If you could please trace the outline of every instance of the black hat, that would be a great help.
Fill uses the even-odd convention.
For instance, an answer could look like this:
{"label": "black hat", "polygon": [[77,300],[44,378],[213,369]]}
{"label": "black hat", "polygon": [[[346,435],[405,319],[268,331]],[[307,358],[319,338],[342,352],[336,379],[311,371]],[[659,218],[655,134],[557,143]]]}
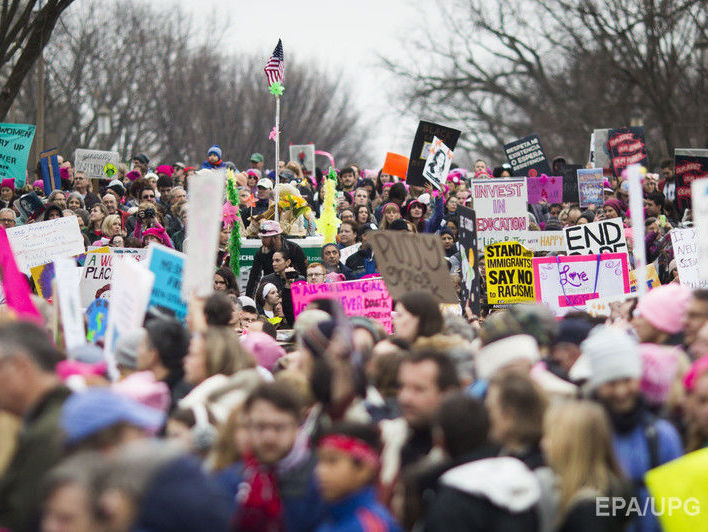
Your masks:
{"label": "black hat", "polygon": [[159,177],[156,184],[158,188],[168,187],[170,188],[174,187],[174,181],[172,177],[164,176],[164,175]]}
{"label": "black hat", "polygon": [[357,232],[358,237],[360,237],[370,231],[377,230],[377,226],[371,223],[365,223],[360,226]]}
{"label": "black hat", "polygon": [[143,153],[138,153],[133,156],[132,160],[136,160],[145,165],[149,165],[149,158]]}

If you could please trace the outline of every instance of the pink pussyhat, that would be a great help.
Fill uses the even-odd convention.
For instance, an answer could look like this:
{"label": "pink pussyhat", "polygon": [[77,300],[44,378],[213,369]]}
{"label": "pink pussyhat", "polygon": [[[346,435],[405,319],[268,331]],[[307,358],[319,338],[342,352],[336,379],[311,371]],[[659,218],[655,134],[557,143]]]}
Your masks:
{"label": "pink pussyhat", "polygon": [[646,343],[640,345],[640,353],[642,361],[642,373],[640,385],[643,394],[647,401],[652,405],[660,405],[665,401],[670,391],[675,378],[678,365],[679,352],[676,348],[655,344]]}
{"label": "pink pussyhat", "polygon": [[112,385],[112,390],[119,395],[132,399],[146,406],[166,413],[170,403],[170,394],[168,386],[163,381],[157,381],[152,371],[142,371],[133,373],[122,380]]}
{"label": "pink pussyhat", "polygon": [[657,330],[671,334],[675,334],[681,331],[683,327],[683,322],[691,296],[691,290],[675,283],[660,286],[648,292],[640,298],[636,308],[639,314],[643,317]]}

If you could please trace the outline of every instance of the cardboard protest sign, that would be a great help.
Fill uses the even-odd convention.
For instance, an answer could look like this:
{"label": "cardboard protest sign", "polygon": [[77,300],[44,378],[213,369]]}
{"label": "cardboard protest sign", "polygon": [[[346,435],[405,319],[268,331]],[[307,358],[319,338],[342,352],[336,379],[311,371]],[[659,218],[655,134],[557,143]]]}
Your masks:
{"label": "cardboard protest sign", "polygon": [[15,182],[15,188],[18,189],[25,186],[26,182],[27,161],[32,144],[35,132],[35,126],[24,124],[0,123],[0,180],[8,178],[14,178]]}
{"label": "cardboard protest sign", "polygon": [[149,244],[147,264],[149,270],[156,274],[149,303],[150,307],[155,306],[162,309],[167,309],[179,319],[184,320],[187,313],[187,304],[181,295],[183,267],[185,258],[184,254],[162,245],[156,244]]}
{"label": "cardboard protest sign", "polygon": [[310,144],[300,145],[289,145],[289,160],[296,161],[303,167],[303,172],[307,175],[314,174],[315,166],[315,145],[311,143]]}
{"label": "cardboard protest sign", "polygon": [[487,296],[488,304],[498,308],[517,303],[530,302],[534,301],[534,287],[532,258],[534,253],[517,242],[510,241],[493,244],[485,247],[485,255]]}
{"label": "cardboard protest sign", "polygon": [[58,160],[58,151],[55,147],[51,149],[40,153],[40,166],[45,195],[48,196],[52,191],[61,189],[61,178]]}
{"label": "cardboard protest sign", "polygon": [[674,170],[676,182],[676,200],[680,213],[684,210],[692,207],[691,194],[691,185],[695,180],[708,178],[708,149],[676,149],[674,152]]}
{"label": "cardboard protest sign", "polygon": [[430,151],[423,170],[423,177],[436,188],[442,191],[444,183],[446,182],[453,156],[453,152],[445,145],[441,139],[434,137],[433,142],[430,147]]}
{"label": "cardboard protest sign", "polygon": [[87,257],[81,273],[80,281],[78,286],[80,294],[80,301],[83,308],[88,307],[96,298],[108,298],[111,287],[111,281],[113,273],[113,260],[115,256],[110,253],[90,253]]}
{"label": "cardboard protest sign", "polygon": [[593,205],[599,208],[603,205],[604,201],[603,192],[603,186],[604,180],[602,168],[593,168],[591,169],[577,169],[577,176],[579,202],[581,209],[586,209]]}
{"label": "cardboard protest sign", "polygon": [[648,157],[646,148],[644,127],[624,127],[609,130],[607,140],[607,151],[610,162],[610,168],[615,176],[619,177],[624,169],[633,164],[638,164],[644,166],[648,166]]}
{"label": "cardboard protest sign", "polygon": [[565,233],[562,231],[527,231],[516,238],[523,246],[536,252],[566,252],[565,237]]}
{"label": "cardboard protest sign", "polygon": [[219,235],[222,219],[223,194],[225,179],[225,173],[220,170],[211,170],[207,169],[198,171],[191,179],[198,185],[189,187],[188,206],[188,215],[189,219],[185,242],[186,257],[182,282],[182,297],[187,302],[193,294],[205,296],[213,292],[213,267],[216,262]]}
{"label": "cardboard protest sign", "polygon": [[708,279],[708,179],[700,179],[692,182],[691,187],[694,200],[692,213],[696,235],[698,266],[698,273],[700,278],[704,279]]}
{"label": "cardboard protest sign", "polygon": [[421,186],[425,185],[426,181],[424,178],[423,173],[430,151],[431,146],[435,137],[439,138],[449,150],[454,150],[460,135],[462,131],[426,121],[420,121],[418,127],[411,150],[406,180],[410,185]]}
{"label": "cardboard protest sign", "polygon": [[644,479],[650,495],[651,509],[657,515],[663,532],[686,532],[704,530],[708,530],[708,512],[703,511],[708,505],[708,486],[706,475],[708,468],[708,448],[703,448],[680,457],[648,471],[645,475]]}
{"label": "cardboard protest sign", "polygon": [[398,177],[403,180],[405,180],[407,171],[409,164],[409,158],[402,155],[390,152],[387,152],[384,164],[382,168],[382,173]]}
{"label": "cardboard protest sign", "polygon": [[618,217],[607,220],[572,226],[564,228],[567,255],[586,255],[608,253],[628,252],[622,220]]}
{"label": "cardboard protest sign", "polygon": [[441,302],[458,303],[458,298],[450,278],[449,271],[439,236],[431,234],[417,234],[395,231],[373,231],[368,234],[368,240],[371,244],[376,264],[386,284],[387,289],[394,299],[400,298],[405,293],[416,290],[428,291]]}
{"label": "cardboard protest sign", "polygon": [[62,323],[66,348],[69,349],[86,344],[86,336],[78,288],[81,272],[73,259],[63,257],[54,261],[56,276],[56,283],[60,315]]}
{"label": "cardboard protest sign", "polygon": [[93,301],[88,307],[85,312],[87,320],[87,335],[86,337],[88,341],[94,343],[104,338],[107,328],[108,323],[109,303],[108,299],[99,298]]}
{"label": "cardboard protest sign", "polygon": [[[647,289],[650,290],[657,287],[661,285],[657,270],[654,264],[649,264],[646,268],[646,274],[647,282],[646,280]],[[636,269],[629,271],[630,281],[630,292],[637,292],[638,286],[638,279],[637,270]]]}
{"label": "cardboard protest sign", "polygon": [[459,218],[458,243],[460,248],[462,281],[461,288],[462,295],[461,296],[463,309],[469,301],[470,308],[475,315],[479,315],[480,311],[480,277],[478,263],[478,255],[476,225],[476,214],[474,210],[462,206],[458,206],[457,211]]}
{"label": "cardboard protest sign", "polygon": [[563,202],[563,181],[561,176],[554,176],[550,177],[545,175],[538,177],[527,177],[528,201],[529,204],[537,204],[544,200],[548,204]]}
{"label": "cardboard protest sign", "polygon": [[7,235],[19,268],[24,273],[29,275],[31,267],[51,262],[55,257],[66,257],[76,255],[84,252],[84,241],[78,223],[77,217],[71,216],[14,227],[7,230]]}
{"label": "cardboard protest sign", "polygon": [[696,240],[696,231],[693,227],[683,229],[673,229],[670,233],[675,259],[679,276],[679,281],[681,285],[686,286],[693,289],[698,288],[704,289],[708,288],[708,279],[699,277],[698,270],[698,246]]}
{"label": "cardboard protest sign", "polygon": [[393,330],[391,314],[392,310],[392,299],[383,280],[378,278],[350,281],[318,284],[296,283],[291,286],[293,309],[295,317],[306,308],[307,304],[315,299],[322,298],[336,299],[340,302],[347,316],[364,316],[379,321],[390,334]]}
{"label": "cardboard protest sign", "polygon": [[75,149],[74,162],[76,172],[84,172],[89,179],[113,179],[117,173],[120,160],[118,152],[84,149]]}
{"label": "cardboard protest sign", "polygon": [[585,309],[587,300],[614,296],[629,293],[628,257],[626,253],[609,253],[600,255],[537,257],[533,259],[534,277],[534,293],[537,301],[545,304],[558,316],[562,316],[571,311]]}
{"label": "cardboard protest sign", "polygon": [[476,213],[477,231],[477,236],[480,247],[485,247],[490,244],[515,238],[516,235],[526,231],[528,223],[527,210],[527,199],[526,178],[511,178],[483,180],[474,180],[472,184],[473,205]]}
{"label": "cardboard protest sign", "polygon": [[7,306],[17,317],[41,323],[42,319],[36,307],[32,301],[30,289],[26,279],[20,272],[11,248],[5,228],[0,225],[0,279],[2,283],[2,288]]}
{"label": "cardboard protest sign", "polygon": [[504,150],[513,172],[513,176],[525,176],[536,177],[542,174],[551,174],[551,169],[542,147],[538,136],[534,134],[504,145]]}

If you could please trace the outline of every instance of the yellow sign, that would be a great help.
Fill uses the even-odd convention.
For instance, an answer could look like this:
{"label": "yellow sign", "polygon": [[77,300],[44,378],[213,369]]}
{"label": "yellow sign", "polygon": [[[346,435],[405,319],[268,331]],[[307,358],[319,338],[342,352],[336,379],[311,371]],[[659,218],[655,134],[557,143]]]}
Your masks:
{"label": "yellow sign", "polygon": [[504,305],[534,301],[534,288],[532,258],[534,253],[516,241],[509,241],[492,244],[485,247],[486,282],[487,288],[487,297],[489,305]]}
{"label": "yellow sign", "polygon": [[[648,291],[661,285],[659,277],[656,269],[654,264],[649,264],[646,269]],[[630,287],[630,292],[637,292],[637,275],[636,270],[631,270],[629,273]]]}

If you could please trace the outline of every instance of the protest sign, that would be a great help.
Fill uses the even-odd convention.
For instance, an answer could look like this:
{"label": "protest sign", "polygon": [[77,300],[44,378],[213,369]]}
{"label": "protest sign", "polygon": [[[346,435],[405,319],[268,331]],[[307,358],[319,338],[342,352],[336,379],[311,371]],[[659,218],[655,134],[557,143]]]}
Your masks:
{"label": "protest sign", "polygon": [[448,175],[453,156],[453,152],[445,145],[441,139],[434,137],[430,147],[430,151],[423,170],[423,177],[436,188],[442,191]]}
{"label": "protest sign", "polygon": [[606,129],[595,129],[591,136],[592,150],[593,160],[592,160],[594,168],[603,169],[610,169],[610,164],[609,153],[607,147],[607,142],[610,129],[604,128]]}
{"label": "protest sign", "polygon": [[586,224],[572,226],[564,228],[566,247],[567,255],[589,255],[593,254],[627,252],[627,247],[622,220],[619,217]]}
{"label": "protest sign", "polygon": [[314,174],[315,164],[315,145],[311,143],[310,144],[300,145],[289,145],[289,160],[298,162],[302,167],[305,175]]}
{"label": "protest sign", "polygon": [[392,333],[392,299],[383,280],[378,278],[360,280],[318,284],[296,283],[291,286],[292,300],[294,316],[297,317],[306,307],[309,302],[315,299],[324,298],[336,299],[340,302],[347,316],[364,316],[380,322],[388,333]]}
{"label": "protest sign", "polygon": [[594,255],[539,257],[533,259],[534,277],[534,292],[536,301],[545,303],[557,317],[575,310],[585,310],[587,300],[614,296],[629,293],[628,257],[626,253],[609,253],[600,255]]}
{"label": "protest sign", "polygon": [[409,158],[402,155],[390,152],[387,152],[384,164],[382,168],[382,173],[398,177],[403,180],[405,180],[409,162]]}
{"label": "protest sign", "polygon": [[513,176],[525,176],[536,177],[542,174],[550,174],[551,170],[537,135],[534,134],[504,145],[504,150],[513,172]]}
{"label": "protest sign", "polygon": [[474,180],[472,184],[473,205],[476,213],[477,231],[477,236],[480,247],[485,247],[490,244],[510,239],[527,230],[528,221],[527,214],[527,198],[526,179],[522,177],[487,180]]}
{"label": "protest sign", "polygon": [[615,176],[620,177],[623,170],[627,167],[633,164],[638,164],[642,166],[648,166],[648,159],[645,141],[644,127],[624,127],[622,128],[609,129],[607,140],[607,151],[609,158],[610,168]]}
{"label": "protest sign", "polygon": [[76,149],[74,157],[75,172],[84,172],[89,179],[113,179],[117,172],[117,168],[120,162],[120,157],[118,152],[84,149]]}
{"label": "protest sign", "polygon": [[620,318],[626,320],[627,310],[623,308],[630,299],[636,299],[636,294],[627,293],[629,294],[621,294],[614,296],[587,300],[585,310],[593,317],[606,317],[612,320]]}
{"label": "protest sign", "polygon": [[694,180],[691,185],[692,195],[694,199],[693,208],[693,218],[696,235],[698,266],[698,274],[700,279],[708,279],[708,179]]}
{"label": "protest sign", "polygon": [[181,294],[183,267],[185,258],[184,254],[162,245],[156,244],[149,244],[147,264],[149,270],[156,274],[149,303],[150,307],[155,306],[162,309],[166,309],[172,313],[180,320],[184,320],[187,313],[187,304],[182,298]]}
{"label": "protest sign", "polygon": [[547,204],[562,203],[563,199],[563,180],[561,176],[553,176],[551,177],[544,175],[537,177],[527,177],[528,204],[537,204],[544,200]]}
{"label": "protest sign", "polygon": [[536,252],[566,252],[565,237],[565,233],[562,231],[527,231],[516,238],[523,246]]}
{"label": "protest sign", "polygon": [[24,273],[29,275],[31,267],[51,262],[55,257],[66,257],[76,255],[84,252],[84,241],[78,223],[78,217],[71,216],[14,227],[7,230],[7,235],[19,268]]}
{"label": "protest sign", "polygon": [[78,288],[81,271],[76,265],[75,259],[63,257],[54,261],[56,276],[56,286],[59,308],[64,335],[64,339],[67,350],[86,344],[86,335],[84,327],[84,319],[79,298]]}
{"label": "protest sign", "polygon": [[708,514],[705,510],[708,505],[708,483],[706,483],[706,471],[708,471],[708,448],[703,448],[680,457],[648,471],[645,475],[645,482],[649,492],[652,506],[658,517],[663,532],[689,532],[703,530],[708,530]]}
{"label": "protest sign", "polygon": [[37,220],[45,212],[45,205],[34,190],[31,192],[23,195],[14,202],[13,205],[19,213],[22,219],[26,221],[33,220]]}
{"label": "protest sign", "polygon": [[696,231],[693,227],[683,229],[673,229],[670,233],[675,259],[679,276],[679,281],[681,285],[694,289],[699,288],[704,289],[708,288],[708,279],[699,277],[698,270],[698,246],[696,240]]}
{"label": "protest sign", "polygon": [[430,152],[430,147],[433,143],[434,137],[441,139],[445,146],[454,151],[457,142],[461,133],[459,130],[426,121],[420,121],[418,127],[412,146],[406,177],[408,184],[418,186],[423,186],[427,183],[423,175],[424,168]]}
{"label": "protest sign", "polygon": [[198,171],[191,179],[191,183],[197,186],[189,186],[188,209],[188,220],[185,246],[186,256],[182,284],[182,296],[185,301],[189,300],[192,295],[205,296],[213,292],[213,267],[205,268],[204,264],[215,265],[217,256],[219,233],[222,221],[223,192],[225,179],[225,173],[221,170],[211,170],[207,169]]}
{"label": "protest sign", "polygon": [[[32,278],[35,284],[35,287],[39,296],[47,300],[53,297],[52,282],[55,278],[54,262],[49,263],[35,266],[30,269]],[[112,248],[105,246],[92,246],[88,253],[109,253]],[[76,265],[82,268],[85,262],[86,254],[82,253],[72,257]]]}
{"label": "protest sign", "polygon": [[345,247],[340,250],[340,262],[345,263],[348,258],[359,250],[361,246],[360,242],[353,245]]}
{"label": "protest sign", "polygon": [[590,169],[577,169],[577,176],[579,202],[581,209],[586,209],[593,205],[598,208],[602,206],[604,202],[603,191],[603,186],[604,180],[602,168],[594,168]]}
{"label": "protest sign", "polygon": [[533,264],[532,266],[533,252],[515,241],[492,244],[485,247],[486,282],[488,304],[500,308],[513,304],[534,301]]}
{"label": "protest sign", "polygon": [[708,178],[708,149],[676,149],[674,152],[674,169],[676,184],[676,201],[680,213],[692,207],[691,194],[691,186],[694,181],[700,179]]}
{"label": "protest sign", "polygon": [[83,308],[88,307],[94,299],[101,297],[108,298],[111,287],[111,281],[113,273],[113,260],[115,256],[109,253],[90,253],[87,257],[82,270],[79,285],[80,301]]}
{"label": "protest sign", "polygon": [[26,279],[20,272],[13,253],[11,249],[7,234],[4,227],[0,226],[0,279],[2,283],[2,290],[7,306],[17,317],[41,323],[42,321],[41,316],[31,299],[31,294],[29,286]]}
{"label": "protest sign", "polygon": [[458,299],[450,278],[448,266],[444,256],[441,240],[438,235],[428,234],[418,234],[396,231],[373,231],[368,234],[368,240],[371,244],[376,264],[392,297],[396,299],[408,292],[416,290],[428,291],[441,302],[456,303]]}
{"label": "protest sign", "polygon": [[476,214],[474,210],[462,206],[458,206],[457,211],[459,218],[458,243],[460,248],[462,281],[461,286],[461,296],[463,309],[469,302],[469,307],[475,315],[479,315],[480,311],[480,277],[478,265],[478,255],[476,225]]}
{"label": "protest sign", "polygon": [[[631,225],[633,230],[632,237],[634,242],[645,243],[645,234],[644,211],[641,167],[637,164],[633,164],[628,166],[625,173],[629,187],[629,207],[631,214]],[[633,248],[633,255],[638,284],[637,289],[640,296],[647,292],[646,245],[638,245]]]}
{"label": "protest sign", "polygon": [[[105,250],[115,255],[124,255],[129,256],[135,260],[139,262],[145,261],[147,257],[148,253],[148,248],[130,248],[114,247],[110,247]],[[90,252],[98,250],[103,250],[106,246],[88,246],[87,249]]]}
{"label": "protest sign", "polygon": [[15,181],[15,189],[17,190],[26,184],[27,161],[32,144],[35,132],[35,126],[24,124],[0,123],[0,180],[12,177]]}
{"label": "protest sign", "polygon": [[[110,373],[114,381],[117,376],[114,353],[116,343],[122,334],[141,327],[143,323],[154,280],[154,274],[135,261],[123,258],[115,257],[115,270],[113,276],[113,286],[110,292],[108,322],[104,351],[106,355]],[[205,268],[211,272],[212,268]]]}
{"label": "protest sign", "polygon": [[94,343],[104,338],[107,328],[107,321],[109,310],[109,300],[100,298],[93,301],[88,307],[85,312],[87,320],[87,334],[86,336],[88,341]]}
{"label": "protest sign", "polygon": [[[646,268],[646,284],[648,291],[661,285],[656,268],[653,264],[649,264]],[[629,271],[630,281],[630,292],[637,292],[638,284],[638,279],[637,270],[636,269]]]}
{"label": "protest sign", "polygon": [[40,153],[40,166],[45,195],[48,196],[52,191],[61,189],[61,178],[58,160],[58,151],[55,147],[51,149]]}
{"label": "protest sign", "polygon": [[566,170],[562,172],[563,186],[563,202],[570,203],[579,203],[579,192],[577,176],[577,169],[570,170]]}

